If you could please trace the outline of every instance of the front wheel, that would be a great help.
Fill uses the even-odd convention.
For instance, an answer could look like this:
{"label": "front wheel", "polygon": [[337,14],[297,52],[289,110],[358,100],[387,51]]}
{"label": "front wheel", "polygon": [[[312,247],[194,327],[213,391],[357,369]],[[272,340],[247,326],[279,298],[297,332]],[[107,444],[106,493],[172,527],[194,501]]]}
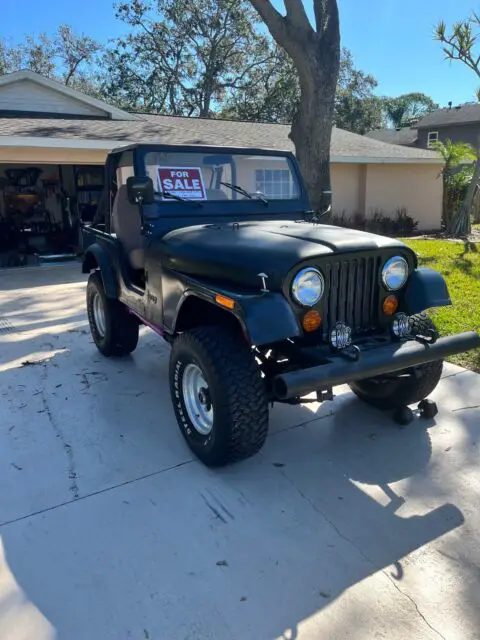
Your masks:
{"label": "front wheel", "polygon": [[[417,403],[426,398],[437,386],[441,378],[443,367],[443,359],[416,366],[412,369],[397,372],[389,376],[379,376],[375,378],[370,378],[350,383],[350,388],[362,401],[381,409],[394,409],[401,406]],[[433,331],[435,335],[438,335],[435,325],[424,313],[412,317],[412,331],[418,334],[428,336]]]}
{"label": "front wheel", "polygon": [[202,327],[185,332],[176,338],[172,349],[170,363],[170,386],[173,405],[179,427],[190,448],[201,461],[209,466],[220,466],[250,457],[262,448],[268,432],[268,405],[265,386],[253,355],[241,335],[223,327]]}

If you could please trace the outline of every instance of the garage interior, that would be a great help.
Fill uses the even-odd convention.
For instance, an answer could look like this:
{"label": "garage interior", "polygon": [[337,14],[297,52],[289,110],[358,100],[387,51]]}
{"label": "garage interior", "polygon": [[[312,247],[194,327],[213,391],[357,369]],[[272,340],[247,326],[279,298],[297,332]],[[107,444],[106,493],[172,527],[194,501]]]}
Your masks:
{"label": "garage interior", "polygon": [[104,168],[98,165],[46,164],[0,164],[0,268],[36,265],[44,262],[61,261],[75,258],[81,248],[80,224],[92,221],[104,185]]}

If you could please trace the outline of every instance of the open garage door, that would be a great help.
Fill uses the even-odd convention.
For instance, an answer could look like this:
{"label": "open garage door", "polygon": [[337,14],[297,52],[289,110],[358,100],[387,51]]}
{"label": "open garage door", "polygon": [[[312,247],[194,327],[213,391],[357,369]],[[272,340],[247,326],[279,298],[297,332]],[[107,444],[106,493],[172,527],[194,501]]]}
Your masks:
{"label": "open garage door", "polygon": [[[89,222],[93,219],[104,184],[104,172],[103,163],[85,163],[89,158],[83,153],[73,153],[70,158],[77,162],[63,163],[57,161],[66,158],[57,153],[57,157],[52,157],[50,149],[37,149],[26,158],[25,148],[20,155],[16,149],[5,154],[6,148],[0,150],[0,267],[14,267],[39,264],[43,262],[60,261],[75,258],[80,248],[80,227],[82,222]],[[12,158],[20,159],[22,154],[24,162],[11,162]]]}

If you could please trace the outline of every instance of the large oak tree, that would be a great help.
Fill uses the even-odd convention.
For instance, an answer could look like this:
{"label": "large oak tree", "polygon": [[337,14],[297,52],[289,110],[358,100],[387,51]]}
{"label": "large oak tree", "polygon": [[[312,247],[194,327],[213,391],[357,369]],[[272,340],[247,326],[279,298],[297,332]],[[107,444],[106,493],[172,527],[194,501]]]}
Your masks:
{"label": "large oak tree", "polygon": [[[288,124],[293,122],[300,100],[300,89],[297,72],[291,59],[284,49],[276,45],[267,63],[255,67],[248,75],[248,82],[232,93],[220,112],[220,117],[244,120]],[[373,93],[378,84],[373,76],[356,68],[350,51],[344,46],[341,51],[340,66],[336,92],[334,122],[337,127],[361,134],[381,127],[383,122],[383,101]]]}
{"label": "large oak tree", "polygon": [[327,197],[323,194],[330,191],[330,153],[331,135],[334,116],[335,99],[340,59],[340,39],[338,6],[336,0],[313,0],[315,27],[310,23],[301,0],[284,0],[286,15],[282,15],[269,0],[250,0],[264,21],[273,38],[290,56],[298,73],[300,88],[300,103],[292,125],[291,136],[314,209],[318,211],[325,207]]}
{"label": "large oak tree", "polygon": [[128,0],[117,5],[116,16],[129,27],[129,32],[117,40],[115,48],[110,50],[106,60],[105,91],[110,98],[136,109],[152,112],[205,117],[213,117],[230,93],[247,85],[256,68],[268,63],[273,54],[266,36],[255,28],[260,21],[247,0]]}

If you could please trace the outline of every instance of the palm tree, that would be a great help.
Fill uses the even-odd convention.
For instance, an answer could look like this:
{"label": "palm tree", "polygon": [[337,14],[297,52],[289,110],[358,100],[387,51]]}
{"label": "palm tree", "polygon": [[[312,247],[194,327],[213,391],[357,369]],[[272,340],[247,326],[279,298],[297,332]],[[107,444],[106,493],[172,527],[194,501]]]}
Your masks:
{"label": "palm tree", "polygon": [[415,122],[419,120],[425,115],[437,109],[438,105],[428,96],[422,93],[416,92],[406,94],[393,98],[382,98],[383,110],[388,122],[396,129],[407,126],[411,126]]}
{"label": "palm tree", "polygon": [[[472,181],[473,175],[473,164],[477,159],[477,153],[473,146],[467,143],[459,142],[452,142],[450,138],[443,142],[437,142],[433,143],[432,148],[438,152],[442,157],[445,163],[442,170],[443,186],[443,195],[442,216],[443,222],[447,229],[451,230],[454,218],[460,214],[461,196],[466,186]],[[462,165],[466,165],[461,169]]]}

